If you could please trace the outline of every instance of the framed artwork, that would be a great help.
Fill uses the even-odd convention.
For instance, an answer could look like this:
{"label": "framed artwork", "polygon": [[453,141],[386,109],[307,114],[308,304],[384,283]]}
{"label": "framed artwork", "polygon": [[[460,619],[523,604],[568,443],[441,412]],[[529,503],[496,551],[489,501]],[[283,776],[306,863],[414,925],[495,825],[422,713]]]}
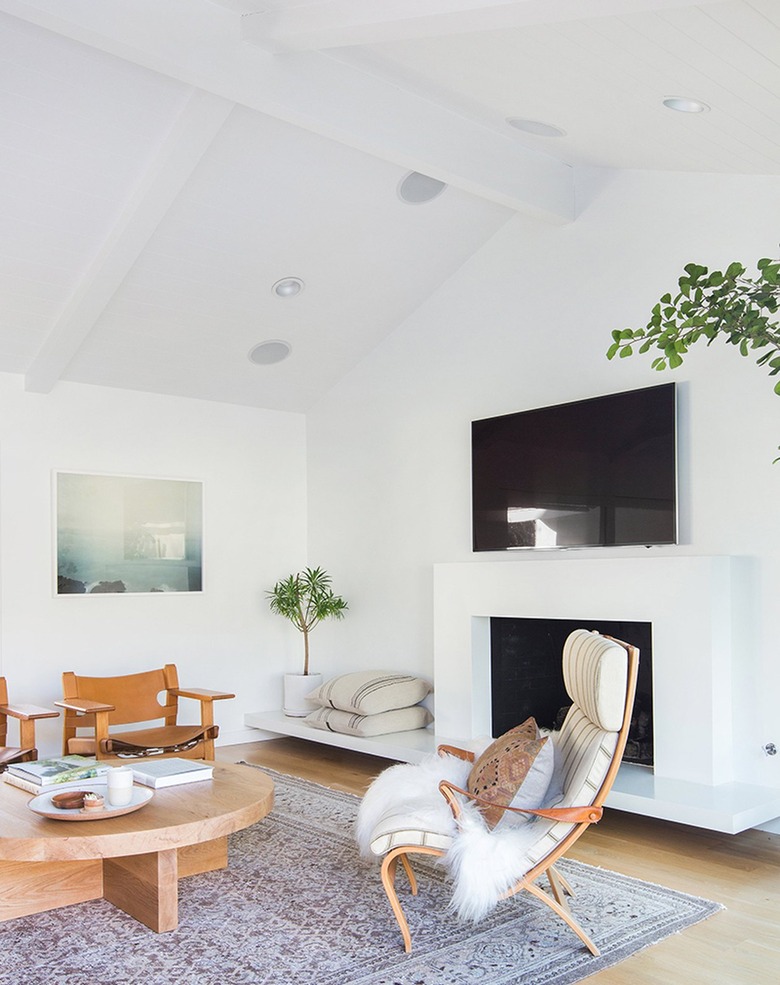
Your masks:
{"label": "framed artwork", "polygon": [[103,594],[129,594],[201,592],[203,580],[203,485],[201,481],[65,472],[54,472],[56,548],[56,595]]}

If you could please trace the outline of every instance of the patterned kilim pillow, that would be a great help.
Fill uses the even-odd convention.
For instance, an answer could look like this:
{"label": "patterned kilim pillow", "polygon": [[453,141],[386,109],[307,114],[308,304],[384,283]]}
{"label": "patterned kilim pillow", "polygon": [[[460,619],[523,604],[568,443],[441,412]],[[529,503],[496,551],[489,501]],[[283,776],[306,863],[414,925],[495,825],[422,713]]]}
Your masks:
{"label": "patterned kilim pillow", "polygon": [[[525,722],[509,731],[494,741],[479,757],[472,768],[468,778],[467,787],[469,793],[496,805],[526,808],[538,808],[542,803],[552,777],[554,763],[552,743],[547,736],[541,736],[535,720],[529,717]],[[489,828],[494,828],[506,812],[498,808],[479,804],[480,809]]]}

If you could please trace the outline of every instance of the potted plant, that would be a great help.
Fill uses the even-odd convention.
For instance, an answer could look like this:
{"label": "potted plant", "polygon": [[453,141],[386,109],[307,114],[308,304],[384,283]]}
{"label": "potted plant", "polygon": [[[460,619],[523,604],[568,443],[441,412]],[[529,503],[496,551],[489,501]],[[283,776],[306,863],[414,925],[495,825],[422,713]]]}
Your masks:
{"label": "potted plant", "polygon": [[285,617],[304,635],[304,661],[302,674],[284,674],[284,713],[292,717],[303,717],[313,709],[306,704],[305,696],[321,684],[321,674],[311,674],[309,668],[309,633],[321,621],[328,618],[342,619],[348,604],[343,598],[334,594],[331,588],[331,578],[322,568],[307,569],[277,582],[267,594],[271,610]]}

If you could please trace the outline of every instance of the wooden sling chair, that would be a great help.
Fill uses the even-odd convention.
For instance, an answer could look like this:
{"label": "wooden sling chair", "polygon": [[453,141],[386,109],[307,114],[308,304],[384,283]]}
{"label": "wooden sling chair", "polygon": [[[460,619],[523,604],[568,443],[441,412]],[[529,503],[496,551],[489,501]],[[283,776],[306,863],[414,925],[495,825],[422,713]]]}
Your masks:
{"label": "wooden sling chair", "polygon": [[[497,808],[531,816],[533,824],[521,825],[527,834],[508,889],[496,898],[504,899],[525,890],[550,907],[573,930],[593,955],[599,956],[599,950],[571,913],[566,897],[575,893],[554,865],[601,815],[603,805],[616,776],[628,735],[636,687],[639,649],[620,641],[585,630],[575,630],[566,641],[563,652],[563,670],[566,689],[573,702],[560,731],[552,735],[557,783],[553,807],[535,809]],[[358,822],[358,839],[363,849],[383,858],[380,877],[402,934],[406,952],[411,951],[411,934],[394,883],[399,860],[410,883],[412,895],[418,894],[416,881],[409,859],[411,853],[446,857],[457,837],[464,801],[481,801],[465,789],[467,772],[460,786],[447,779],[433,782],[433,790],[421,797],[419,787],[414,789],[413,802],[405,806],[401,794],[398,803],[386,806],[396,786],[388,787],[377,797],[380,807],[371,805],[373,784],[362,801]],[[476,758],[473,752],[440,745],[438,755],[465,760],[466,771]],[[535,883],[542,876],[547,876],[550,894]],[[451,774],[461,768],[453,758],[447,771]],[[443,797],[449,809],[442,812],[435,802]],[[403,765],[389,770],[415,770],[415,766]],[[477,823],[487,828],[483,819],[477,815]],[[374,783],[379,789],[384,773]]]}
{"label": "wooden sling chair", "polygon": [[[28,704],[9,705],[6,678],[0,676],[0,772],[4,771],[9,764],[32,761],[38,758],[35,736],[35,720],[45,718],[55,718],[59,716],[59,712]],[[19,721],[19,746],[7,746],[9,716]]]}
{"label": "wooden sling chair", "polygon": [[[214,759],[214,739],[220,731],[213,718],[213,701],[236,697],[232,693],[179,687],[177,669],[172,663],[161,669],[115,677],[88,677],[69,672],[63,673],[63,699],[54,703],[65,709],[63,744],[63,753],[87,755],[100,759],[111,757],[175,756],[196,759]],[[179,697],[200,701],[200,725],[185,725],[177,723]],[[160,719],[164,723],[133,730],[115,729],[119,726],[159,723]],[[84,729],[88,730],[88,735],[78,734]]]}

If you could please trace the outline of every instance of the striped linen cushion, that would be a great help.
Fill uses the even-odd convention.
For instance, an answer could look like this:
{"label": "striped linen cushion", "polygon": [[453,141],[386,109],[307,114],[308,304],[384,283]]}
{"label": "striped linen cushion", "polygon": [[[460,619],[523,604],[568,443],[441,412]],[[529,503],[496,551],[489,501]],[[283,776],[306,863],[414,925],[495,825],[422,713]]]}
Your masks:
{"label": "striped linen cushion", "polygon": [[330,731],[335,733],[367,737],[407,731],[424,728],[433,721],[433,717],[426,707],[417,705],[412,707],[396,709],[372,715],[361,715],[330,708],[319,708],[305,718],[306,724],[318,729]]}
{"label": "striped linen cushion", "polygon": [[566,689],[574,704],[579,706],[593,723],[608,731],[618,731],[621,727],[625,702],[628,668],[625,650],[618,643],[581,629],[571,633],[564,644],[563,657],[563,672]]}
{"label": "striped linen cushion", "polygon": [[414,705],[423,700],[432,690],[431,683],[421,678],[389,671],[365,671],[346,674],[331,679],[307,696],[308,700],[323,707],[337,709],[359,715],[372,715]]}
{"label": "striped linen cushion", "polygon": [[[399,806],[395,811],[389,810],[379,821],[373,831],[370,846],[371,851],[378,856],[384,855],[396,847],[412,846],[417,847],[424,846],[446,851],[451,845],[456,829],[452,814],[441,796],[436,792],[438,799],[429,805],[431,812],[424,819],[415,817],[414,811],[408,804]],[[438,816],[431,816],[435,810]]]}
{"label": "striped linen cushion", "polygon": [[[555,748],[555,776],[551,787],[563,792],[554,797],[550,796],[545,806],[585,806],[592,803],[604,781],[616,747],[625,707],[628,665],[626,652],[620,645],[583,630],[576,630],[568,637],[564,647],[563,664],[566,687],[574,702],[567,715],[560,732],[552,735]],[[572,824],[539,819],[534,825],[538,838],[525,854],[524,869],[528,871],[547,855],[573,828]]]}

